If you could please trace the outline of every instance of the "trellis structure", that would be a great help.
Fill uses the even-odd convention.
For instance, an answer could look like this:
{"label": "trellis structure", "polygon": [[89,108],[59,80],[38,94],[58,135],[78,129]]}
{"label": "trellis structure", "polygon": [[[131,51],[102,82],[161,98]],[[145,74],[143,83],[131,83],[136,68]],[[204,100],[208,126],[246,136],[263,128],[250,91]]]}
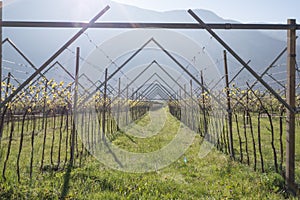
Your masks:
{"label": "trellis structure", "polygon": [[[296,78],[296,31],[300,29],[300,25],[296,24],[296,20],[289,19],[286,24],[232,24],[228,23],[222,24],[215,23],[211,24],[206,24],[191,10],[187,11],[198,23],[112,23],[108,22],[104,23],[95,23],[99,18],[109,10],[109,6],[106,7],[93,18],[89,23],[65,22],[33,22],[11,21],[2,21],[2,1],[0,4],[1,9],[0,12],[0,34],[2,39],[2,28],[16,27],[23,28],[81,28],[79,32],[76,34],[43,64],[10,95],[0,102],[0,109],[1,109],[9,102],[35,78],[45,69],[70,45],[85,31],[89,28],[100,28],[105,29],[109,28],[122,29],[153,28],[176,29],[188,29],[195,30],[204,29],[222,45],[243,67],[251,73],[253,77],[265,87],[280,103],[286,107],[287,117],[286,121],[287,125],[286,130],[286,172],[285,176],[287,187],[293,191],[298,190],[295,181],[295,114],[299,112],[299,108],[296,108],[296,96],[295,98]],[[237,53],[232,50],[212,29],[239,30],[287,30],[287,86],[286,101],[263,80],[249,65],[249,64],[239,57]],[[233,149],[233,141],[231,137],[229,141],[231,158],[235,157]],[[0,60],[2,60],[2,47],[0,44]],[[158,85],[158,91],[165,93],[165,91]],[[0,73],[2,76],[2,62],[0,62]],[[109,78],[98,87],[99,88],[106,84]],[[2,88],[2,80],[0,75],[0,88]],[[227,112],[231,113],[230,106]],[[74,79],[78,79],[78,77],[73,77]],[[0,94],[0,101],[2,96]],[[72,136],[72,143],[74,139]]]}

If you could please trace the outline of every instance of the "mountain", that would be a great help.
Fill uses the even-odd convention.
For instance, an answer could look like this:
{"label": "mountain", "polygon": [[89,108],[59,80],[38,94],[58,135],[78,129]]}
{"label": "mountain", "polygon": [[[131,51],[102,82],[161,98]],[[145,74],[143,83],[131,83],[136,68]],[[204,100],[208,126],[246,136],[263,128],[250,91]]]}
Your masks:
{"label": "mountain", "polygon": [[[64,1],[52,0],[54,1],[44,1],[26,0],[4,7],[4,20],[29,21],[87,21],[103,8],[106,2],[112,8],[98,21],[119,22],[168,22],[173,23],[177,22],[188,23],[192,23],[196,21],[184,10],[178,10],[163,12],[158,12],[121,4],[108,0],[101,4],[96,0],[92,0],[86,1],[94,5],[91,7],[74,7]],[[239,55],[243,58],[246,62],[250,60],[250,65],[256,72],[261,73],[275,58],[286,46],[285,38],[280,38],[283,31],[278,34],[274,31],[244,30],[217,30],[216,33]],[[58,29],[4,28],[3,34],[3,38],[10,38],[33,62],[38,67],[79,30],[77,29]],[[65,52],[60,56],[58,60],[65,64],[66,68],[73,72],[74,70],[74,53],[76,45],[81,47],[81,57],[86,58],[95,46],[111,38],[129,30],[112,29],[98,30],[87,30],[87,35],[82,36]],[[212,59],[223,74],[223,47],[219,44],[204,30],[175,30],[178,32],[192,39],[209,54]],[[14,52],[8,44],[5,44],[3,48],[3,57],[7,62],[3,62],[5,74],[9,69],[18,67],[25,62],[26,68],[20,69],[24,72],[18,75],[20,80],[24,79],[30,75],[33,71],[24,60]],[[194,10],[201,19],[207,23],[240,23],[233,20],[224,19],[211,11],[200,9]],[[277,80],[285,79],[285,60],[286,54],[276,64],[279,66],[271,68],[271,72]],[[236,60],[229,55],[228,60],[230,76],[233,77],[241,67]],[[238,79],[245,81],[254,79],[247,73],[243,72]],[[14,64],[8,64],[9,61],[14,61]],[[59,73],[53,71],[52,75]],[[270,76],[266,80],[271,81]],[[299,45],[297,50],[299,54]],[[34,13],[32,9],[36,9]]]}

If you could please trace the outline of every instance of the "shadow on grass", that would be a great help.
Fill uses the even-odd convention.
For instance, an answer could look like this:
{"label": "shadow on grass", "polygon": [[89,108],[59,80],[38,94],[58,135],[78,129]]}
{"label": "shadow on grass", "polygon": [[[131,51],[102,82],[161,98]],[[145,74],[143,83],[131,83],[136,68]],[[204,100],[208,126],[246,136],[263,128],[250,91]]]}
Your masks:
{"label": "shadow on grass", "polygon": [[113,157],[116,163],[122,168],[123,168],[123,164],[122,163],[118,158],[116,154],[114,152],[110,147],[106,140],[106,138],[104,138],[103,142],[106,147],[107,147],[108,151]]}
{"label": "shadow on grass", "polygon": [[134,138],[129,135],[125,133],[123,135],[127,137],[130,141],[136,144],[137,144],[135,140],[133,139]]}
{"label": "shadow on grass", "polygon": [[125,132],[124,130],[120,129],[119,129],[115,135],[111,138],[109,138],[111,142],[112,142],[118,138],[119,136],[123,136],[127,137],[130,141],[136,144],[136,141],[132,138],[134,137],[132,137]]}
{"label": "shadow on grass", "polygon": [[71,171],[73,167],[73,166],[70,162],[67,167],[66,172],[64,176],[64,181],[62,189],[60,198],[61,200],[65,199],[68,194],[69,190],[70,180],[71,175]]}

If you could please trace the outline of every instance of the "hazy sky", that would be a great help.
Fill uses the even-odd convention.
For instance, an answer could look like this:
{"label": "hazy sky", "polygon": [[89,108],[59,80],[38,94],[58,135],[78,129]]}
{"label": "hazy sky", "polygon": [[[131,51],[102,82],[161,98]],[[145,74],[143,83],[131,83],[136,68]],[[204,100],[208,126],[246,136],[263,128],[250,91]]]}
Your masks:
{"label": "hazy sky", "polygon": [[[235,20],[246,23],[249,22],[262,22],[285,23],[288,18],[295,18],[300,23],[300,0],[222,0],[113,0],[121,3],[133,5],[139,7],[158,11],[162,11],[178,9],[182,9],[186,10],[190,8],[197,8],[211,10],[222,18]],[[48,9],[53,10],[53,16],[62,12],[66,12],[66,7],[69,12],[75,11],[76,16],[78,16],[82,10],[88,10],[96,7],[100,9],[109,4],[109,0],[4,0],[4,6],[13,8],[14,12],[9,15],[17,15],[21,16],[25,19],[33,12],[41,12],[41,16],[43,13],[43,9]],[[21,11],[20,7],[25,9]],[[23,6],[16,6],[21,5]]]}
{"label": "hazy sky", "polygon": [[223,18],[233,19],[238,21],[245,22],[280,22],[285,23],[287,18],[294,18],[300,22],[300,0],[233,0],[115,0],[115,1],[140,7],[145,8],[162,11],[176,9],[181,9],[198,8],[211,10]]}

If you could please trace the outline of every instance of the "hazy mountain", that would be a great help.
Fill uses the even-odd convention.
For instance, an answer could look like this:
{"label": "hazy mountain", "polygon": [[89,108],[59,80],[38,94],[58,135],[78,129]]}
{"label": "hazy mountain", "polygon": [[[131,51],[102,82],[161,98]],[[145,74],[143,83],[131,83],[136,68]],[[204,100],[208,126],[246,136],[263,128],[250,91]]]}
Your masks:
{"label": "hazy mountain", "polygon": [[[264,68],[270,64],[286,45],[285,38],[286,33],[282,31],[278,33],[274,31],[263,32],[256,30],[250,31],[218,30],[217,33],[225,41],[246,61],[251,60],[250,65],[256,71],[260,73]],[[43,29],[5,28],[3,38],[9,37],[38,67],[72,36],[76,33],[78,29]],[[64,5],[63,0],[58,7],[55,1],[41,1],[37,3],[35,0],[27,0],[5,7],[4,14],[4,20],[63,21],[86,21],[104,7],[98,4],[96,0],[93,1],[95,5],[82,18],[75,13],[80,11],[80,8],[73,8],[68,5]],[[110,1],[106,1],[112,8],[98,21],[131,22],[177,22],[190,23],[196,21],[184,10],[179,10],[164,12],[159,12],[142,9],[132,6],[123,5]],[[184,34],[192,39],[202,47],[203,51],[206,51],[217,64],[221,71],[223,71],[223,66],[222,62],[223,56],[223,49],[205,30],[176,30]],[[95,48],[94,44],[99,44],[110,38],[128,30],[94,30],[88,30],[88,37],[84,35],[73,45],[69,49],[74,51],[76,46],[82,46],[81,56],[85,57]],[[212,11],[197,9],[195,11],[204,22],[211,23],[239,23],[233,20],[228,20],[216,15]],[[13,60],[17,63],[27,63],[15,54],[10,47],[6,44],[3,50],[3,58],[9,61]],[[72,59],[72,53],[66,51],[59,59],[66,64],[66,68],[73,72],[73,62],[68,62],[68,59]],[[231,77],[242,67],[233,58],[229,56],[229,65]],[[285,70],[285,65],[272,68],[272,73],[277,73],[274,77],[281,79],[286,75],[278,73]],[[40,9],[33,12],[30,2],[34,2],[41,5]],[[19,79],[24,79],[33,71],[28,68],[23,68],[30,73],[24,74],[19,74]],[[245,80],[250,79],[249,74],[245,73],[240,76],[240,79]],[[276,64],[285,64],[285,56]],[[18,67],[17,64],[10,64],[9,67]],[[22,12],[16,12],[16,10],[22,10]],[[4,62],[4,66],[9,65]],[[92,42],[89,41],[92,37]]]}

